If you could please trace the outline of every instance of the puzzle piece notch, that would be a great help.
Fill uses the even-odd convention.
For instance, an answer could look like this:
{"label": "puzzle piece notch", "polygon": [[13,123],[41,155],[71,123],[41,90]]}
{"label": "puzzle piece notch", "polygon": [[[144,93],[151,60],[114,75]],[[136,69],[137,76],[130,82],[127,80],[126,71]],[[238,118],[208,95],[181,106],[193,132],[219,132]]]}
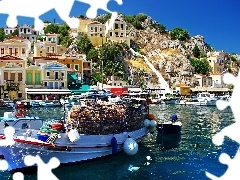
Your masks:
{"label": "puzzle piece notch", "polygon": [[236,154],[234,158],[229,158],[231,157],[227,154],[226,153],[222,153],[219,158],[220,163],[227,165],[228,165],[228,169],[227,170],[221,177],[217,177],[214,175],[208,172],[205,172],[206,176],[211,179],[214,180],[230,180],[228,179],[234,180],[234,179],[238,180],[240,176],[239,166],[240,162],[240,149],[238,149]]}
{"label": "puzzle piece notch", "polygon": [[51,158],[49,162],[46,164],[43,162],[39,155],[35,156],[27,155],[24,159],[24,163],[28,166],[33,166],[31,165],[37,164],[38,166],[38,172],[37,177],[38,175],[38,180],[44,180],[48,179],[55,180],[60,180],[52,173],[52,169],[53,169],[57,168],[60,164],[60,161],[55,157]]}
{"label": "puzzle piece notch", "polygon": [[233,74],[227,73],[223,75],[223,80],[225,84],[233,84],[234,86],[234,92],[233,90],[232,96],[230,102],[228,102],[220,100],[217,101],[217,106],[219,110],[223,110],[224,109],[228,107],[226,106],[230,106],[234,115],[236,123],[238,121],[240,121],[240,113],[238,113],[239,110],[238,105],[240,97],[240,72],[236,78]]}
{"label": "puzzle piece notch", "polygon": [[8,163],[5,159],[1,159],[0,162],[0,170],[2,171],[6,171],[8,168]]}
{"label": "puzzle piece notch", "polygon": [[6,146],[10,145],[11,146],[15,143],[14,138],[13,139],[15,133],[15,129],[11,126],[7,126],[6,128],[5,126],[4,133],[6,138],[1,140],[0,141],[0,146]]}
{"label": "puzzle piece notch", "polygon": [[12,180],[24,180],[24,176],[23,173],[19,172],[15,172],[17,173],[14,173],[12,178],[14,179]]}
{"label": "puzzle piece notch", "polygon": [[[79,24],[79,19],[77,18],[73,18],[69,17],[69,15],[72,9],[75,0],[50,0],[52,1],[45,0],[41,0],[41,1],[40,5],[38,0],[32,0],[31,3],[35,4],[39,4],[38,8],[25,10],[26,5],[30,3],[26,0],[3,0],[1,1],[0,2],[0,13],[5,14],[9,14],[9,18],[8,16],[6,23],[8,27],[16,27],[18,23],[17,16],[22,16],[27,17],[34,18],[34,22],[35,30],[39,31],[43,29],[44,24],[42,20],[41,21],[39,17],[43,14],[53,9],[55,9],[60,18],[67,23],[70,27],[75,29],[78,28]],[[96,18],[98,9],[101,9],[109,13],[115,13],[117,12],[110,11],[107,7],[107,5],[110,0],[97,0],[99,1],[91,0],[77,0],[77,1],[91,5],[90,6],[90,7],[87,11],[87,17],[92,18]],[[119,5],[123,4],[122,0],[115,0]],[[111,19],[111,22],[112,22],[114,17],[112,15]],[[14,4],[14,7],[11,5]],[[110,26],[111,27],[113,24],[110,25]]]}

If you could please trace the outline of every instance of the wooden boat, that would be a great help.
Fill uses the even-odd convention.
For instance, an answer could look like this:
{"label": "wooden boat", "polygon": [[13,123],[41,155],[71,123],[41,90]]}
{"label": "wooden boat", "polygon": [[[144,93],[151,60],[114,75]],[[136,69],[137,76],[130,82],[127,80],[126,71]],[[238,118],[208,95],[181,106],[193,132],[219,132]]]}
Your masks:
{"label": "wooden boat", "polygon": [[[9,165],[9,171],[12,172],[21,171],[29,167],[24,164],[24,157],[29,154],[33,156],[41,155],[39,156],[46,162],[53,157],[57,157],[62,165],[68,165],[72,163],[80,162],[102,157],[113,154],[117,154],[118,152],[123,150],[127,154],[132,155],[136,154],[138,150],[137,142],[141,141],[141,139],[149,133],[154,131],[156,127],[156,121],[152,120],[148,120],[150,123],[146,127],[143,122],[147,119],[147,107],[146,103],[142,102],[136,105],[129,101],[126,102],[110,104],[106,102],[88,102],[86,106],[74,105],[69,112],[65,120],[64,127],[59,124],[48,124],[38,130],[31,129],[31,136],[25,137],[27,136],[19,135],[14,137],[15,144],[11,146],[4,146],[0,148],[0,154],[3,154]],[[4,139],[4,136],[0,136],[0,139]],[[145,109],[141,107],[145,105]]]}

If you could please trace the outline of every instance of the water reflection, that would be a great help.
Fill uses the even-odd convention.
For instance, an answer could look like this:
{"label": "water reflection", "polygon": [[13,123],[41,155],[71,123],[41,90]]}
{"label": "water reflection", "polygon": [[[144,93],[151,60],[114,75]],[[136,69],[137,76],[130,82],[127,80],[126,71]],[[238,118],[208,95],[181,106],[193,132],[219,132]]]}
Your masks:
{"label": "water reflection", "polygon": [[158,133],[156,139],[156,143],[159,144],[159,149],[160,151],[165,150],[169,150],[174,148],[178,148],[181,140],[181,131],[180,133],[165,135],[161,134],[163,133]]}

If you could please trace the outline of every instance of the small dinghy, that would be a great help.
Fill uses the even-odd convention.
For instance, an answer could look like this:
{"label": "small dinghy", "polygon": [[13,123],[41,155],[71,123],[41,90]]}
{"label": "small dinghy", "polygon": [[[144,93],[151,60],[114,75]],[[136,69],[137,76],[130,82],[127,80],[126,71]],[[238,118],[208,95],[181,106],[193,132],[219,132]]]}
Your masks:
{"label": "small dinghy", "polygon": [[157,125],[157,128],[158,132],[162,133],[164,135],[172,134],[176,134],[181,132],[182,124],[180,121],[176,121],[178,120],[178,116],[175,114],[174,113],[171,117],[171,121],[161,122],[160,121]]}

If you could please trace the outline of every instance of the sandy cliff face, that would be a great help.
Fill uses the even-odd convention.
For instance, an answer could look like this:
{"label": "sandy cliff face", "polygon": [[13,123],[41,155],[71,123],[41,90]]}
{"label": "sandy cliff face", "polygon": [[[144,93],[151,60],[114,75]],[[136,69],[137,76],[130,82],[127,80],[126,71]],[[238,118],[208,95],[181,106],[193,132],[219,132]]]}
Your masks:
{"label": "sandy cliff face", "polygon": [[[163,34],[154,29],[148,29],[142,30],[135,30],[136,35],[133,39],[133,44],[134,46],[138,45],[140,48],[140,52],[145,55],[148,59],[161,74],[164,78],[169,84],[171,87],[175,84],[186,84],[190,86],[194,86],[196,80],[193,76],[194,72],[194,68],[191,66],[188,58],[192,55],[192,50],[197,43],[199,49],[206,52],[208,48],[204,40],[203,36],[196,36],[192,37],[188,40],[186,42],[182,42],[178,40],[172,40],[167,32]],[[141,67],[150,73],[154,79],[152,83],[158,86],[160,85],[156,80],[155,73],[148,67],[144,61],[137,60],[131,59],[133,60],[129,60],[129,64],[132,69]]]}

